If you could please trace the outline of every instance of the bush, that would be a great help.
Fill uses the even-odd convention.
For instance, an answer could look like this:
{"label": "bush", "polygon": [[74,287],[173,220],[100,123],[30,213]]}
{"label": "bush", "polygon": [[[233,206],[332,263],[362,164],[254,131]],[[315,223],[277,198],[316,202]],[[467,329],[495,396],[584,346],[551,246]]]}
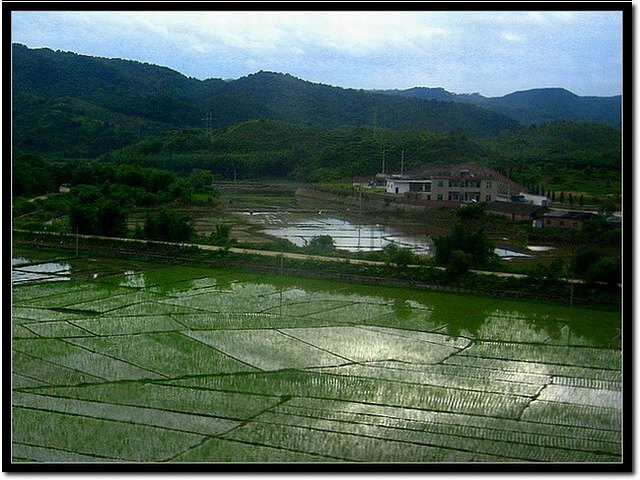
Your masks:
{"label": "bush", "polygon": [[335,243],[333,239],[330,235],[319,235],[321,236],[316,236],[311,239],[306,247],[306,249],[312,252],[324,254],[331,253],[335,252]]}
{"label": "bush", "polygon": [[230,236],[231,231],[232,227],[230,225],[220,224],[221,225],[216,225],[214,230],[210,233],[209,239],[210,243],[217,246],[222,246],[226,247],[230,246],[233,242]]}
{"label": "bush", "polygon": [[455,250],[451,252],[450,257],[445,270],[449,275],[454,276],[459,276],[465,273],[467,273],[472,266],[474,262],[473,256],[470,254],[461,250]]}

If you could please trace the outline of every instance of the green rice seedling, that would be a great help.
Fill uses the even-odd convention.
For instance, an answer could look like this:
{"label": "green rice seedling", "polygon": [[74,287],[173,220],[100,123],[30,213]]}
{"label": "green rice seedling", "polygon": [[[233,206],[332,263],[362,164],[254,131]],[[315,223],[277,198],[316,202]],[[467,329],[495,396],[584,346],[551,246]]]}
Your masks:
{"label": "green rice seedling", "polygon": [[315,327],[326,326],[328,322],[309,317],[292,317],[281,315],[275,312],[271,313],[239,312],[241,313],[220,312],[218,313],[207,313],[176,315],[172,317],[189,330],[223,330],[227,329],[234,330],[270,329],[300,327]]}
{"label": "green rice seedling", "polygon": [[245,420],[281,402],[280,397],[275,396],[186,388],[175,386],[150,383],[127,382],[123,383],[100,384],[74,387],[56,387],[39,389],[37,393],[58,397],[70,398],[121,405],[134,406],[220,418],[225,418],[235,420]]}
{"label": "green rice seedling", "polygon": [[497,342],[478,342],[460,354],[460,355],[501,359],[540,362],[545,363],[593,367],[619,370],[621,365],[621,354],[618,350],[597,348],[560,346],[550,345],[520,344]]}
{"label": "green rice seedling", "polygon": [[469,461],[472,455],[467,452],[452,452],[451,450],[428,446],[375,438],[359,435],[310,429],[301,427],[251,422],[227,434],[223,438],[254,443],[279,448],[288,449],[304,453],[318,455],[326,455],[339,460],[362,462],[418,462]]}
{"label": "green rice seedling", "polygon": [[251,371],[255,369],[222,353],[202,343],[177,332],[163,332],[134,335],[122,335],[106,337],[78,338],[69,341],[90,351],[116,358],[128,364],[135,365],[154,374],[143,378],[155,378],[194,375],[228,373],[242,371]]}
{"label": "green rice seedling", "polygon": [[[13,438],[16,442],[43,447],[56,448],[85,455],[96,455],[109,457],[125,461],[161,461],[173,456],[201,442],[204,437],[200,435],[147,426],[47,411],[14,407],[12,411],[13,429]],[[50,461],[59,461],[54,458]]]}
{"label": "green rice seedling", "polygon": [[13,306],[12,311],[12,321],[15,323],[21,323],[41,321],[58,321],[78,319],[86,318],[86,315],[70,312],[63,312],[51,310],[47,308],[34,308],[18,306]]}
{"label": "green rice seedling", "polygon": [[[84,284],[83,288],[75,288],[67,289],[55,295],[50,295],[29,300],[29,306],[37,306],[50,308],[54,307],[63,308],[70,308],[75,305],[79,305],[93,300],[104,299],[118,294],[127,293],[127,290],[120,290],[116,288],[107,288],[94,284]],[[74,309],[79,310],[75,306]]]}
{"label": "green rice seedling", "polygon": [[[35,336],[50,338],[63,338],[85,336],[92,335],[87,331],[66,321],[53,321],[51,322],[40,322],[25,324],[22,325],[36,334]],[[15,336],[14,336],[14,338],[20,338]]]}
{"label": "green rice seedling", "polygon": [[525,383],[538,386],[546,385],[553,382],[552,376],[535,373],[530,373],[500,370],[496,369],[486,369],[474,366],[470,363],[466,365],[458,365],[446,363],[438,364],[417,364],[393,361],[381,361],[377,362],[370,362],[364,365],[374,367],[382,367],[388,369],[411,373],[416,372],[430,374],[438,374],[450,376],[458,376],[473,379],[482,379],[489,376],[492,380],[508,382]]}
{"label": "green rice seedling", "polygon": [[83,283],[73,282],[51,282],[53,283],[12,286],[12,300],[14,305],[21,304],[27,302],[31,305],[38,299],[43,299],[47,297],[74,292],[78,292],[87,287]]}
{"label": "green rice seedling", "polygon": [[[323,405],[317,408],[294,406],[289,401],[255,418],[256,420],[298,425],[313,425],[305,422],[317,419],[341,422],[348,426],[353,424],[374,426],[398,430],[396,436],[404,432],[428,432],[432,434],[458,437],[458,447],[464,448],[464,439],[468,438],[473,442],[484,440],[499,442],[516,443],[528,446],[576,450],[576,438],[581,437],[579,452],[605,453],[619,456],[621,445],[619,439],[592,439],[589,430],[573,428],[569,430],[557,432],[551,429],[543,430],[538,425],[513,420],[495,419],[483,417],[422,411],[422,420],[404,418],[403,412],[399,412],[400,417],[386,414],[382,409],[367,405],[361,405],[371,413],[345,411],[350,405],[340,405],[334,411]],[[292,419],[274,420],[274,414],[292,415]],[[504,445],[498,449],[477,448],[478,451],[496,452],[504,449]],[[344,431],[344,425],[331,428],[337,431]],[[376,435],[384,438],[384,429]],[[446,445],[442,438],[439,444]]]}
{"label": "green rice seedling", "polygon": [[612,390],[588,388],[562,385],[548,385],[542,390],[537,398],[540,401],[565,403],[579,405],[587,405],[591,406],[622,409],[622,393],[618,390]]}
{"label": "green rice seedling", "polygon": [[622,427],[622,413],[620,409],[616,408],[608,408],[584,405],[570,404],[542,401],[536,401],[531,403],[522,415],[522,419],[526,421],[545,423],[553,425],[567,425],[576,426],[594,429],[621,431]]}
{"label": "green rice seedling", "polygon": [[336,459],[322,455],[305,454],[293,450],[283,449],[220,438],[212,438],[202,444],[179,455],[171,460],[177,462],[238,462],[242,463],[257,462],[336,462]]}
{"label": "green rice seedling", "polygon": [[16,442],[12,442],[11,452],[14,460],[19,459],[30,462],[50,462],[73,463],[101,462],[118,461],[121,459],[104,456],[87,455],[66,451],[59,448],[49,448],[23,444]]}
{"label": "green rice seedling", "polygon": [[14,392],[12,396],[12,405],[26,408],[60,412],[97,418],[151,426],[206,435],[218,435],[226,432],[239,425],[239,422],[226,419],[161,410],[142,407],[121,405],[56,397],[27,393],[18,393]]}
{"label": "green rice seedling", "polygon": [[[108,355],[103,355],[80,347],[58,339],[25,339],[13,341],[13,346],[16,351],[22,352],[57,365],[65,367],[100,378],[108,380],[117,380],[147,378],[161,378],[161,375],[120,360]],[[74,342],[82,339],[73,339]]]}
{"label": "green rice seedling", "polygon": [[487,375],[483,377],[469,377],[462,375],[450,375],[433,371],[429,372],[425,371],[421,372],[391,369],[361,365],[347,365],[333,368],[324,368],[323,372],[335,375],[343,375],[357,377],[371,378],[424,385],[430,385],[478,391],[508,394],[533,397],[539,393],[543,386],[529,383],[499,380]]}
{"label": "green rice seedling", "polygon": [[333,308],[329,308],[311,314],[314,318],[332,321],[333,322],[348,322],[354,324],[364,323],[368,321],[391,313],[392,309],[388,306],[362,303],[344,305],[338,304]]}
{"label": "green rice seedling", "polygon": [[23,375],[48,385],[71,385],[100,382],[104,380],[103,378],[80,371],[72,367],[70,368],[57,364],[17,351],[12,351],[12,372]]}
{"label": "green rice seedling", "polygon": [[74,324],[99,336],[120,335],[124,335],[144,333],[178,331],[185,327],[168,315],[162,314],[143,316],[113,316],[110,314],[105,314],[98,317],[74,321]]}
{"label": "green rice seedling", "polygon": [[405,442],[412,444],[441,447],[462,452],[478,452],[493,455],[497,455],[525,461],[620,461],[619,455],[606,454],[602,455],[598,452],[578,450],[563,449],[519,442],[495,440],[488,438],[476,438],[463,429],[459,432],[467,435],[457,435],[454,428],[449,430],[434,428],[429,425],[422,430],[418,430],[375,425],[356,422],[347,422],[292,415],[279,414],[267,412],[257,417],[253,421],[271,424],[305,428],[330,432],[353,434],[368,438]]}
{"label": "green rice seedling", "polygon": [[395,334],[394,329],[377,331],[367,328],[335,326],[337,327],[284,329],[285,333],[317,347],[353,361],[398,360],[420,363],[436,363],[459,350],[454,346],[446,345],[446,337],[441,335],[442,343],[432,343]]}
{"label": "green rice seedling", "polygon": [[493,416],[507,418],[517,418],[529,402],[529,397],[462,390],[428,385],[407,384],[393,381],[294,371],[241,375],[218,377],[202,377],[190,379],[166,381],[169,384],[190,387],[271,395],[301,396],[352,401],[364,401],[374,404],[427,409],[439,411]]}
{"label": "green rice seedling", "polygon": [[613,370],[604,368],[594,368],[581,366],[565,365],[526,360],[515,360],[491,358],[486,358],[464,355],[465,351],[460,354],[449,357],[443,362],[446,364],[475,367],[489,370],[490,371],[497,370],[505,372],[549,375],[564,376],[617,382],[621,381],[621,371],[617,369]]}
{"label": "green rice seedling", "polygon": [[263,371],[305,367],[335,365],[344,363],[345,359],[314,347],[274,330],[230,330],[226,331],[214,331],[186,332],[188,336],[213,347],[217,350],[221,351],[233,358],[238,359]]}

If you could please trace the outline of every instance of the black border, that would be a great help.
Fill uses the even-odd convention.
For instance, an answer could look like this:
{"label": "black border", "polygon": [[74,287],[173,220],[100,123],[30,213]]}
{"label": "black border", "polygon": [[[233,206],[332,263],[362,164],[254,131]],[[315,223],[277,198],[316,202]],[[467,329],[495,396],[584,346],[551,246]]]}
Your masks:
{"label": "black border", "polygon": [[[102,473],[195,473],[199,472],[218,473],[332,473],[336,472],[353,473],[536,473],[628,473],[633,472],[633,439],[634,435],[633,392],[633,249],[633,224],[629,222],[633,217],[633,159],[634,148],[631,131],[633,122],[633,7],[632,2],[370,2],[82,2],[42,2],[2,1],[3,107],[3,163],[5,200],[11,191],[11,39],[11,12],[35,10],[50,11],[75,11],[98,10],[108,11],[133,10],[147,11],[164,10],[183,11],[206,10],[216,11],[247,10],[276,11],[311,10],[368,11],[435,11],[439,10],[458,11],[622,11],[622,41],[623,167],[623,201],[626,226],[623,230],[623,266],[625,289],[623,289],[623,439],[622,462],[614,464],[600,463],[477,463],[470,464],[448,463],[97,463],[15,463],[11,461],[11,303],[5,300],[3,335],[3,399],[2,418],[6,427],[3,431],[2,472],[75,473],[89,472]],[[9,248],[3,248],[5,262],[11,255],[11,198],[3,204],[4,224],[4,239]],[[5,267],[4,280],[9,289],[11,284],[11,270]]]}

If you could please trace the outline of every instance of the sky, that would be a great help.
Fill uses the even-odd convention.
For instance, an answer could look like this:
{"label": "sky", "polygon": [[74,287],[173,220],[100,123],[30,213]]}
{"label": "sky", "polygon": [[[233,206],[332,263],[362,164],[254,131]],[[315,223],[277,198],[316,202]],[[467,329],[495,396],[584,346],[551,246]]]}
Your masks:
{"label": "sky", "polygon": [[86,11],[13,11],[12,16],[12,41],[34,48],[45,47],[101,57],[129,59],[168,67],[190,77],[234,79],[262,70],[286,73],[308,81],[355,89],[404,89],[416,86],[441,87],[453,93],[479,93],[485,96],[501,96],[515,91],[548,87],[563,87],[579,95],[609,96],[621,94],[622,42],[622,13],[618,11],[235,11]]}

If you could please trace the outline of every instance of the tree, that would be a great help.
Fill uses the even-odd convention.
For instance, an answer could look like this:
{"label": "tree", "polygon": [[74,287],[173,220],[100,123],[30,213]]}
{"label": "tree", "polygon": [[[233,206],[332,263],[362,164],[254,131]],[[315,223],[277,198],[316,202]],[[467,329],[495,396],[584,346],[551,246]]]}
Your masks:
{"label": "tree", "polygon": [[399,267],[405,267],[410,264],[414,264],[418,262],[418,258],[410,249],[398,247],[395,243],[388,243],[383,249],[383,253],[386,257],[388,262],[394,264]]}
{"label": "tree", "polygon": [[213,173],[209,170],[199,169],[193,169],[189,177],[189,182],[193,187],[197,191],[207,191],[213,188],[214,177]]}
{"label": "tree", "polygon": [[214,245],[221,246],[228,246],[233,242],[230,236],[231,230],[231,225],[220,224],[215,226],[209,237],[210,242]]}
{"label": "tree", "polygon": [[322,235],[318,236],[314,236],[309,242],[306,249],[320,253],[330,253],[334,252],[335,248],[335,243],[333,239],[330,235]]}
{"label": "tree", "polygon": [[445,269],[447,273],[454,276],[458,276],[468,272],[472,266],[474,262],[473,256],[469,253],[465,252],[461,250],[453,250],[450,255],[449,260],[447,264]]}
{"label": "tree", "polygon": [[179,242],[188,241],[191,237],[193,233],[193,228],[190,218],[182,214],[174,212],[169,212],[165,210],[161,210],[161,212],[155,216],[147,215],[142,231],[145,238],[149,239],[170,241]]}
{"label": "tree", "polygon": [[472,268],[487,268],[495,258],[495,248],[481,228],[473,230],[467,227],[461,222],[456,222],[453,227],[451,234],[447,236],[436,237],[433,241],[436,248],[434,259],[438,265],[447,266],[452,260],[452,255],[454,251],[458,251],[471,255],[471,260],[467,257],[462,258],[460,254],[455,254],[454,262],[469,261]]}

